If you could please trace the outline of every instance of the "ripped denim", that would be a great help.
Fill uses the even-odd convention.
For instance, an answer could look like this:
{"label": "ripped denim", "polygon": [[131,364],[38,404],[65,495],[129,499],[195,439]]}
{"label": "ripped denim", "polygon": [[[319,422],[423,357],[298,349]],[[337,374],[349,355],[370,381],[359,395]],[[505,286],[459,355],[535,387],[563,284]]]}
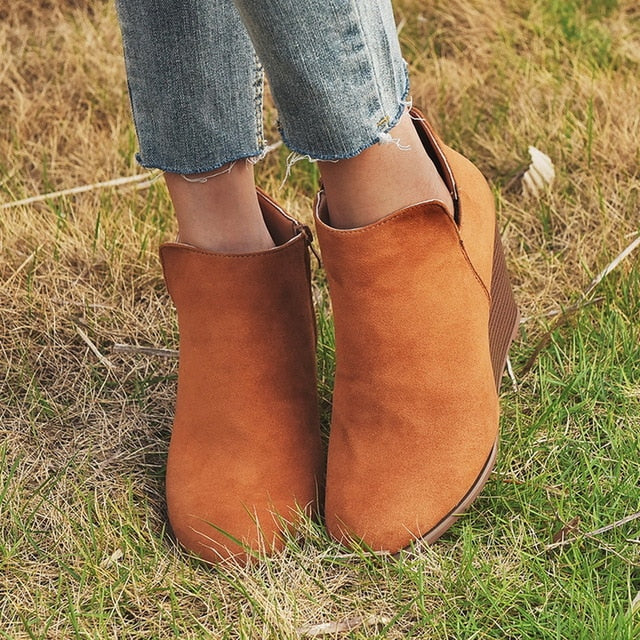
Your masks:
{"label": "ripped denim", "polygon": [[182,174],[211,171],[237,159],[260,157],[266,146],[262,125],[263,68],[278,111],[281,135],[286,145],[296,153],[316,160],[334,160],[351,157],[377,142],[388,139],[388,132],[402,115],[408,93],[408,75],[400,49],[390,0],[116,0],[123,41],[128,84],[139,147],[138,161],[144,166]]}

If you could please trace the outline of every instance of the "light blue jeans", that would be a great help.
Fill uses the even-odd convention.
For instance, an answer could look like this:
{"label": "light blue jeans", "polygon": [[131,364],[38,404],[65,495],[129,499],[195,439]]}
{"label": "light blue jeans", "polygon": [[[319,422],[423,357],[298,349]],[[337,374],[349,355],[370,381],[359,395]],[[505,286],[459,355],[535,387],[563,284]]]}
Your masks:
{"label": "light blue jeans", "polygon": [[116,0],[123,38],[126,69],[135,125],[140,147],[138,159],[143,166],[178,173],[196,173],[214,170],[234,160],[259,156],[265,148],[262,120],[263,67],[279,113],[280,132],[289,149],[314,159],[331,160],[352,157],[382,139],[401,117],[408,92],[407,69],[401,54],[390,0]]}

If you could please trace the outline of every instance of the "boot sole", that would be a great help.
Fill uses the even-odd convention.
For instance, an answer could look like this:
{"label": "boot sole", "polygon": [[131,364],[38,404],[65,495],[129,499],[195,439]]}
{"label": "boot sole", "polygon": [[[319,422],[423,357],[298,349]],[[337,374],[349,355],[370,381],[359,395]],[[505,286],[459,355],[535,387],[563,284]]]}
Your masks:
{"label": "boot sole", "polygon": [[[489,321],[489,336],[490,352],[496,388],[498,392],[506,364],[509,348],[518,332],[520,315],[514,299],[507,269],[501,239],[496,224],[492,273],[490,314]],[[426,534],[418,539],[417,543],[432,544],[447,531],[476,499],[484,487],[494,467],[498,450],[498,440],[497,438],[484,466],[474,483],[457,506],[432,529]]]}

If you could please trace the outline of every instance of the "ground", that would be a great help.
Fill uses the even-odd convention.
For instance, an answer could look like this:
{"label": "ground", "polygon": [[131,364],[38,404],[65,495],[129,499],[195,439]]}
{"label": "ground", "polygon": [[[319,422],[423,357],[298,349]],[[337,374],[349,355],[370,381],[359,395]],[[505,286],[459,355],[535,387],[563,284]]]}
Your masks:
{"label": "ground", "polygon": [[[250,568],[206,568],[178,548],[166,527],[163,474],[175,395],[177,328],[157,259],[157,246],[176,232],[163,181],[107,187],[15,206],[23,198],[144,173],[137,165],[116,17],[112,3],[83,0],[16,1],[0,11],[0,475],[0,638],[39,638],[300,638],[327,631],[326,637],[455,639],[578,638],[622,640],[639,636],[640,461],[640,282],[637,252],[631,252],[593,288],[590,284],[640,233],[640,13],[636,1],[474,0],[395,2],[401,41],[411,72],[413,102],[424,109],[445,141],[477,163],[492,184],[519,305],[525,320],[511,354],[513,374],[502,385],[502,438],[499,462],[483,494],[465,516],[435,546],[392,558],[347,551],[328,539],[320,524],[309,522],[304,540],[291,540],[283,554]],[[279,147],[258,166],[259,182],[295,216],[308,221],[318,180],[314,165],[297,162],[284,186],[287,150]],[[331,322],[324,274],[316,267],[313,284],[319,320],[319,381],[325,428],[329,419],[333,362]],[[522,195],[522,173],[528,168],[530,144],[547,153],[556,167],[556,181],[537,197]],[[274,109],[268,102],[265,116],[271,143],[276,141]]]}

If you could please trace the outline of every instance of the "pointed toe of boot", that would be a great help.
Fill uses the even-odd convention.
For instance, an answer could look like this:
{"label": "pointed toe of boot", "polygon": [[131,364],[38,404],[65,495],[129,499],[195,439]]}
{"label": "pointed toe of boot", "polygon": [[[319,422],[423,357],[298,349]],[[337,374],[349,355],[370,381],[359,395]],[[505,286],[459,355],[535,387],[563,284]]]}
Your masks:
{"label": "pointed toe of boot", "polygon": [[439,202],[424,202],[402,209],[367,227],[344,231],[331,227],[325,199],[321,193],[316,205],[317,228],[332,299],[336,337],[336,369],[327,475],[326,520],[330,535],[343,542],[357,541],[374,550],[396,552],[419,539],[429,543],[441,536],[480,493],[494,465],[498,439],[499,408],[497,388],[518,320],[496,227],[493,197],[485,180],[471,163],[440,143],[424,122],[417,119],[416,127],[450,190],[456,207],[454,216]]}

